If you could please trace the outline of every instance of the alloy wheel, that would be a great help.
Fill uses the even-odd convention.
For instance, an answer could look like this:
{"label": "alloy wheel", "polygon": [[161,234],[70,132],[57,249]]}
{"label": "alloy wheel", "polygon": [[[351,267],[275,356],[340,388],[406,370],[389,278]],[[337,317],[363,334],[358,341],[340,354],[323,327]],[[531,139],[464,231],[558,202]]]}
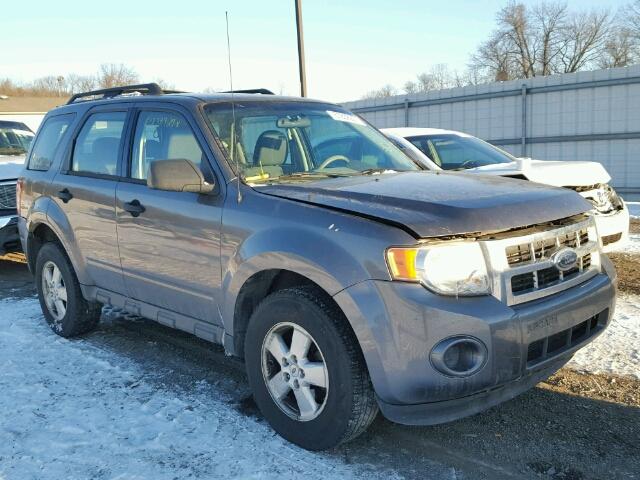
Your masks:
{"label": "alloy wheel", "polygon": [[323,354],[312,336],[304,329],[298,325],[288,322],[283,322],[273,326],[264,338],[261,355],[262,361],[262,374],[268,390],[272,398],[281,411],[294,420],[303,421],[309,421],[318,417],[324,409],[328,397],[329,381],[328,370]]}
{"label": "alloy wheel", "polygon": [[43,267],[42,276],[42,290],[46,306],[49,312],[57,322],[63,319],[67,310],[67,291],[61,271],[56,264],[51,261],[47,261]]}

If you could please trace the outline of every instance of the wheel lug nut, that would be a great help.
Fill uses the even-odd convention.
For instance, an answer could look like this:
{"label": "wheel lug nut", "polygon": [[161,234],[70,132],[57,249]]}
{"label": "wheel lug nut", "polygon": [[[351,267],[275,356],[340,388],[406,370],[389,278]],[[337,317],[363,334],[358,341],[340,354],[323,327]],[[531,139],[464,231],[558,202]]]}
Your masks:
{"label": "wheel lug nut", "polygon": [[304,378],[305,375],[303,370],[300,370],[299,373],[300,378]]}
{"label": "wheel lug nut", "polygon": [[295,380],[294,381],[294,388],[297,389],[299,388],[299,383],[297,379]]}
{"label": "wheel lug nut", "polygon": [[287,359],[283,357],[282,362],[281,360],[281,364],[284,366],[287,366],[288,365],[288,361]]}
{"label": "wheel lug nut", "polygon": [[296,363],[297,361],[297,359],[295,355],[291,355],[291,361],[292,363]]}
{"label": "wheel lug nut", "polygon": [[285,381],[289,381],[290,380],[290,376],[289,373],[284,373],[284,377]]}

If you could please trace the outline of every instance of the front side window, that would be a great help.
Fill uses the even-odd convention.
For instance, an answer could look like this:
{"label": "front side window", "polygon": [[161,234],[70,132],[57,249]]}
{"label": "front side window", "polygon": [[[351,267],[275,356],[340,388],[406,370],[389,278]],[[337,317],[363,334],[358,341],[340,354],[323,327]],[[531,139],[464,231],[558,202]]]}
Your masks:
{"label": "front side window", "polygon": [[505,152],[484,141],[474,137],[461,136],[453,134],[442,134],[440,135],[429,135],[409,137],[407,139],[440,167],[446,170],[461,170],[489,165],[514,162],[514,158]]}
{"label": "front side window", "polygon": [[159,111],[142,111],[138,117],[132,153],[131,178],[143,180],[147,178],[149,166],[152,162],[173,159],[186,159],[201,167],[203,153],[192,130],[182,115],[176,113]]}
{"label": "front side window", "polygon": [[245,101],[232,104],[226,102],[210,104],[205,107],[207,119],[220,139],[229,159],[239,167],[246,182],[263,182],[288,181],[305,177],[320,178],[324,177],[357,175],[387,170],[396,171],[419,170],[418,166],[407,157],[382,134],[355,115],[335,105],[314,103]]}
{"label": "front side window", "polygon": [[41,128],[32,150],[28,166],[28,170],[47,171],[51,167],[56,151],[73,118],[72,114],[49,117]]}
{"label": "front side window", "polygon": [[72,171],[76,172],[106,175],[116,175],[121,139],[123,133],[127,112],[101,112],[93,114],[88,118],[77,137],[72,160]]}

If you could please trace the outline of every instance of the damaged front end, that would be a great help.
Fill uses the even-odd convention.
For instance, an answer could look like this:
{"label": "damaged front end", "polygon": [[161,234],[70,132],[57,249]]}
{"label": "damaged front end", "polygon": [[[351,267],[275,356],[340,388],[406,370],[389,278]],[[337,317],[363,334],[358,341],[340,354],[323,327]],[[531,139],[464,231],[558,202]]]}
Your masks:
{"label": "damaged front end", "polygon": [[595,218],[599,234],[601,238],[601,244],[604,252],[609,252],[621,249],[625,245],[628,240],[629,226],[629,212],[623,200],[609,184],[602,183],[584,186],[566,187],[575,191],[592,204],[593,209],[590,213]]}

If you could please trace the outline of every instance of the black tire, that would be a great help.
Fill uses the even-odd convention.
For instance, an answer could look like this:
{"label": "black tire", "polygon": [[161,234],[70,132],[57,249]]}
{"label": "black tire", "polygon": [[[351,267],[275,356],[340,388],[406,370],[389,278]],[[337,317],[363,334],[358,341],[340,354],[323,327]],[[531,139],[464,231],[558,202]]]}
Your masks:
{"label": "black tire", "polygon": [[[282,290],[271,294],[260,303],[251,317],[245,340],[245,360],[249,382],[259,409],[274,429],[287,440],[309,450],[325,450],[353,439],[365,431],[378,414],[378,407],[364,359],[354,334],[343,315],[322,293],[313,288],[304,287]],[[271,329],[282,322],[292,323],[301,327],[312,336],[323,356],[328,374],[329,384],[323,409],[316,418],[304,422],[290,417],[276,404],[268,390],[262,371],[262,345]]]}
{"label": "black tire", "polygon": [[[43,245],[39,251],[36,259],[35,280],[39,299],[43,313],[48,324],[55,333],[63,337],[68,338],[87,333],[95,329],[100,319],[101,311],[101,304],[87,301],[83,296],[74,270],[64,250],[58,243],[51,242]],[[47,305],[43,288],[44,266],[50,263],[54,264],[60,271],[67,295],[66,306],[66,312],[62,318],[56,319]]]}

